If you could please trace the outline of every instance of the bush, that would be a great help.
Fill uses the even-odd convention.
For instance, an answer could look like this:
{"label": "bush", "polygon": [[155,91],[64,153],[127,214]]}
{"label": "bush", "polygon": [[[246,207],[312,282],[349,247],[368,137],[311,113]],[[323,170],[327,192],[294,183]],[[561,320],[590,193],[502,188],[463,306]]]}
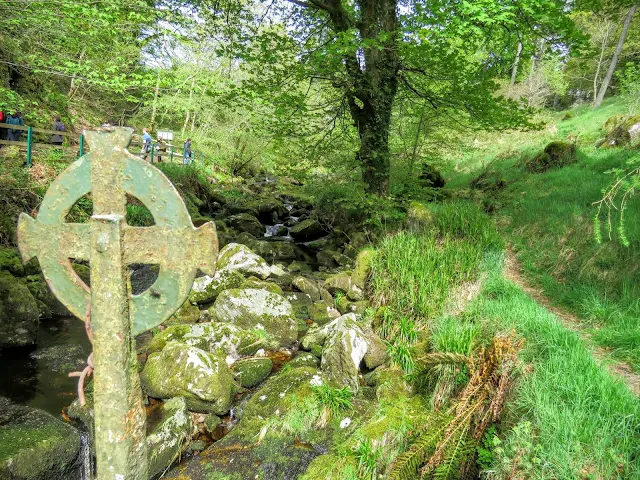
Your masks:
{"label": "bush", "polygon": [[341,227],[346,230],[352,230],[362,225],[376,228],[385,227],[392,228],[400,224],[405,219],[405,213],[402,206],[391,200],[366,193],[362,184],[343,184],[324,180],[322,183],[316,182],[307,185],[307,193],[314,198],[314,209],[320,220],[328,225]]}

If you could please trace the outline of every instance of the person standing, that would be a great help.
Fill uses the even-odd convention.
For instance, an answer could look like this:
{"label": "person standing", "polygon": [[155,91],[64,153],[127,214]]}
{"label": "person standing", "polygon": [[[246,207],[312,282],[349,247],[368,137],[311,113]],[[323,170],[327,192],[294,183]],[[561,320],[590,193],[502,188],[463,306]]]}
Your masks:
{"label": "person standing", "polygon": [[151,151],[152,138],[147,129],[145,128],[144,130],[143,128],[142,143],[141,158],[146,161],[148,153]]}
{"label": "person standing", "polygon": [[[6,123],[13,125],[20,126],[24,126],[24,121],[22,115],[20,111],[16,111],[13,115],[9,115]],[[15,129],[9,128],[8,131],[8,140],[13,141],[20,142],[22,134],[23,131],[19,129]]]}
{"label": "person standing", "polygon": [[187,165],[188,164],[190,163],[192,153],[191,148],[191,140],[189,137],[184,143],[184,151],[183,164]]}
{"label": "person standing", "polygon": [[[57,132],[65,132],[65,125],[61,122],[61,118],[59,115],[55,115],[54,121],[53,130]],[[63,137],[59,134],[53,134],[51,138],[51,142],[53,145],[62,146],[63,142]]]}
{"label": "person standing", "polygon": [[[0,127],[0,140],[7,140],[7,129],[5,128]],[[5,111],[0,110],[0,123],[5,123],[7,120],[6,116],[4,112]]]}
{"label": "person standing", "polygon": [[162,156],[167,150],[167,145],[164,141],[163,138],[158,138],[157,147],[158,156],[157,157],[157,163],[162,162]]}

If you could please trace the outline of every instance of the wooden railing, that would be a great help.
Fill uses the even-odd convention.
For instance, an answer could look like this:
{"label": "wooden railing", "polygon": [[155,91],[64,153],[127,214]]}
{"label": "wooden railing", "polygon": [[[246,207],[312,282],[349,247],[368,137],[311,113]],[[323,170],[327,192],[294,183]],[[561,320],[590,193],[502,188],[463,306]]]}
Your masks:
{"label": "wooden railing", "polygon": [[[26,147],[26,164],[29,168],[32,164],[33,150],[34,147],[56,147],[54,148],[69,150],[71,147],[63,147],[49,143],[34,142],[34,134],[59,135],[68,138],[72,142],[78,145],[77,153],[73,158],[78,158],[84,155],[85,151],[85,143],[83,133],[78,136],[74,133],[49,130],[35,127],[15,125],[4,123],[0,123],[0,128],[16,130],[20,130],[26,132],[26,141],[20,141],[0,140],[0,145],[10,145],[22,147]],[[185,164],[186,150],[169,144],[164,144],[165,150],[158,150],[159,143],[155,142],[151,146],[150,151],[146,153],[145,157],[153,163],[159,161],[159,156],[166,162],[174,163],[175,158],[181,159],[180,163]],[[204,158],[204,153],[192,150],[186,163],[191,163],[197,160],[201,162]],[[131,142],[129,146],[130,152],[135,155],[142,155],[142,143]]]}

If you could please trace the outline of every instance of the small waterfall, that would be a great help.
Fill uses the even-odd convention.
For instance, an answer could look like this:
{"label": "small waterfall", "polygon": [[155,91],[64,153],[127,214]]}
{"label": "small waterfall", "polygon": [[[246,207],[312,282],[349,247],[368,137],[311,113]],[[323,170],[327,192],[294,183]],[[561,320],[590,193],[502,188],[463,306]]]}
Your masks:
{"label": "small waterfall", "polygon": [[91,480],[94,478],[93,475],[94,467],[93,460],[93,456],[91,452],[90,438],[88,432],[81,432],[81,446],[79,455],[80,467],[80,480]]}

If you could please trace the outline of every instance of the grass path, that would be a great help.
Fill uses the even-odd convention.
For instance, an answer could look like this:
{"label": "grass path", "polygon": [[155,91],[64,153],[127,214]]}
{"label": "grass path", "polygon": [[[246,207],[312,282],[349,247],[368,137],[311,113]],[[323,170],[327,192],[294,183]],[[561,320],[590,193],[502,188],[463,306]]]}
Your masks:
{"label": "grass path", "polygon": [[584,329],[583,324],[579,318],[573,314],[553,305],[540,289],[534,287],[529,284],[522,274],[522,270],[513,252],[509,249],[507,253],[504,271],[504,276],[517,285],[536,302],[555,315],[562,323],[565,327],[577,333],[584,341],[598,363],[605,365],[610,372],[620,377],[624,381],[627,386],[636,396],[640,396],[640,375],[635,373],[630,365],[624,362],[618,362],[611,359],[606,350],[600,347],[596,347],[590,337],[589,333]]}

